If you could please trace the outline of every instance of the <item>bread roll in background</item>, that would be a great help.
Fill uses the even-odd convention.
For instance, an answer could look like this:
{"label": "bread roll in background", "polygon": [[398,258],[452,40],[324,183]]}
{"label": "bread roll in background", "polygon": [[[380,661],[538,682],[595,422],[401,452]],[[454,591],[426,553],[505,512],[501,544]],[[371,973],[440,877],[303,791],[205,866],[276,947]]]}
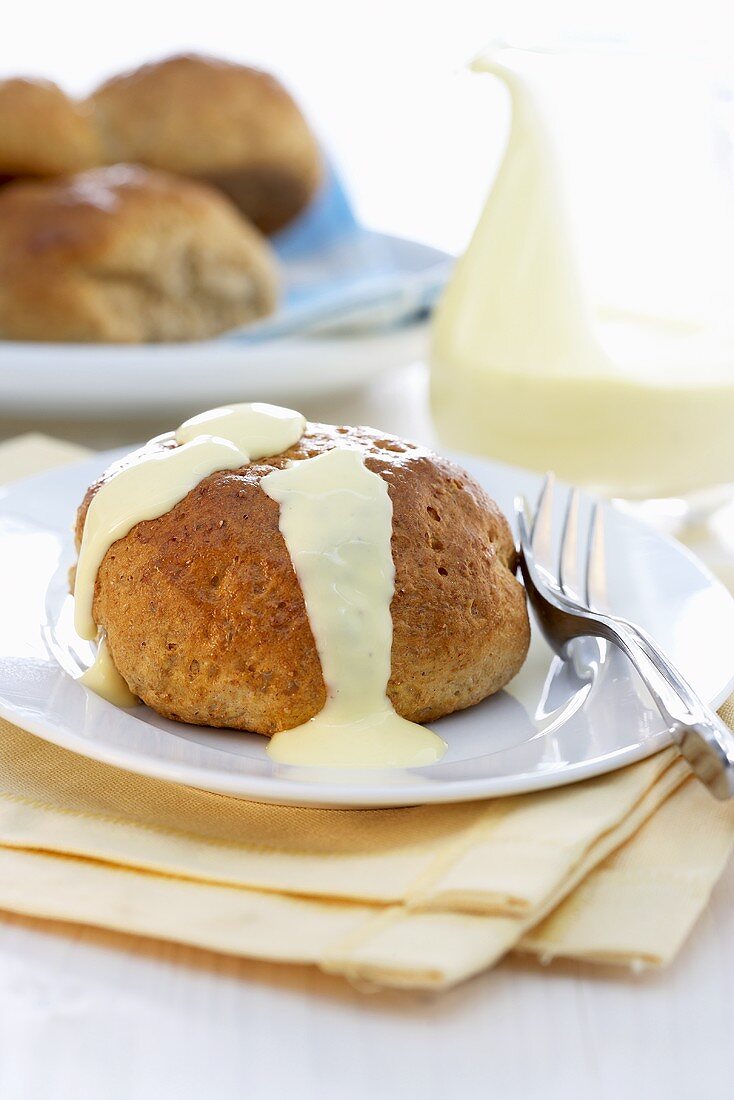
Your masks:
{"label": "bread roll in background", "polygon": [[92,121],[91,108],[70,98],[55,83],[19,77],[0,81],[0,183],[19,177],[45,177],[74,172],[95,166],[101,162],[102,153]]}
{"label": "bread roll in background", "polygon": [[300,110],[286,89],[272,75],[246,66],[199,55],[183,55],[148,64],[104,82],[88,100],[106,163],[130,161],[199,178],[225,191],[241,211],[265,233],[272,233],[289,223],[303,210],[313,196],[323,175],[319,146]]}
{"label": "bread roll in background", "polygon": [[202,184],[136,166],[118,165],[42,182],[15,181],[0,190],[0,338],[14,340],[128,343],[189,340],[208,337],[268,314],[275,306],[277,281],[275,261],[267,241],[239,213],[224,195]]}

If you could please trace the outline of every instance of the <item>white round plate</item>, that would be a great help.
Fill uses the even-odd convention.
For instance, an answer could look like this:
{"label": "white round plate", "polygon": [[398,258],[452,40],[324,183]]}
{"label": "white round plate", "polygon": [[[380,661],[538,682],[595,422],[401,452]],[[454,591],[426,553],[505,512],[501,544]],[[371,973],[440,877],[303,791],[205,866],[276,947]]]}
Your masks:
{"label": "white round plate", "polygon": [[[70,528],[75,510],[86,488],[119,452],[21,481],[0,492],[0,575],[3,589],[0,619],[0,714],[20,726],[67,749],[132,771],[221,793],[261,801],[307,805],[367,807],[470,800],[548,788],[599,775],[647,756],[668,744],[669,737],[649,697],[621,653],[589,640],[578,671],[554,658],[536,629],[527,665],[508,689],[475,707],[432,724],[450,746],[442,762],[426,768],[382,771],[295,768],[274,763],[266,754],[264,737],[179,724],[162,719],[142,704],[131,710],[119,709],[85,689],[74,679],[91,660],[91,648],[74,635],[66,570],[75,559]],[[734,631],[734,599],[686,549],[611,508],[605,525],[609,601],[613,609],[638,621],[656,637],[707,701],[718,705],[732,689],[734,668],[730,644]],[[537,476],[481,460],[458,457],[510,515],[515,493],[536,494]]]}

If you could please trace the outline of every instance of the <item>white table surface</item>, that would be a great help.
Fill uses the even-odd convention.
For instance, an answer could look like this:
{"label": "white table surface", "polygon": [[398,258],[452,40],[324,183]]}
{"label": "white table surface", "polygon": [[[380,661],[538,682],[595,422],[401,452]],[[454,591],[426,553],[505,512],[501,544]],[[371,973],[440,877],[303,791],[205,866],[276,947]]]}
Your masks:
{"label": "white table surface", "polygon": [[[281,967],[227,958],[159,942],[0,914],[0,1100],[198,1100],[202,1097],[343,1100],[452,1097],[630,1100],[659,1097],[703,1100],[734,1095],[734,867],[730,867],[678,961],[667,972],[639,974],[559,962],[546,970],[531,961],[513,960],[441,996],[365,993],[308,968]],[[430,441],[423,374],[415,367],[365,393],[305,411],[315,419],[361,422]],[[109,446],[135,438],[137,425],[56,425],[53,430],[82,442]],[[0,435],[10,436],[21,426],[2,421]]]}

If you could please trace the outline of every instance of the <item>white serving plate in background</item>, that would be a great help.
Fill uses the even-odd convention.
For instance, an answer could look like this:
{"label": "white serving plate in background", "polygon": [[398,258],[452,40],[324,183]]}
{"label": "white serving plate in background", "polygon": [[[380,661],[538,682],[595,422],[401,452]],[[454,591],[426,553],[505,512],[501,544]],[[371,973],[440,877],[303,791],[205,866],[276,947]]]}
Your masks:
{"label": "white serving plate in background", "polygon": [[364,385],[381,373],[424,358],[428,324],[424,321],[401,328],[355,337],[302,337],[250,345],[217,340],[184,344],[119,346],[111,345],[70,345],[0,342],[0,409],[3,413],[83,417],[168,412],[177,408],[211,407],[228,402],[267,400],[291,405],[299,399],[337,394]]}
{"label": "white serving plate in background", "polygon": [[307,398],[336,394],[363,386],[377,375],[425,357],[427,317],[451,267],[451,257],[421,242],[384,234],[360,225],[336,176],[329,171],[323,189],[301,218],[271,239],[279,262],[281,297],[277,312],[261,321],[204,341],[136,345],[35,343],[0,340],[0,412],[9,415],[44,415],[73,418],[156,414],[178,408],[210,407],[232,401],[269,400],[289,404]]}

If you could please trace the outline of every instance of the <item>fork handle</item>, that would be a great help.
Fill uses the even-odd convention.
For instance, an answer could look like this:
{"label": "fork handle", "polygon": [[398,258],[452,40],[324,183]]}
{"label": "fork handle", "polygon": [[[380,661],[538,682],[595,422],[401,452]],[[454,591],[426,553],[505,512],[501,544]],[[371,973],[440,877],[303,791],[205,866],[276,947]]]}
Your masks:
{"label": "fork handle", "polygon": [[674,741],[696,775],[716,798],[723,800],[734,798],[734,733],[712,708],[706,705],[683,676],[649,635],[631,624],[617,621],[613,625],[617,640],[637,669],[669,725]]}
{"label": "fork handle", "polygon": [[677,723],[672,727],[673,737],[679,749],[697,776],[717,799],[724,800],[734,797],[734,735],[727,725],[713,712],[696,721]]}

